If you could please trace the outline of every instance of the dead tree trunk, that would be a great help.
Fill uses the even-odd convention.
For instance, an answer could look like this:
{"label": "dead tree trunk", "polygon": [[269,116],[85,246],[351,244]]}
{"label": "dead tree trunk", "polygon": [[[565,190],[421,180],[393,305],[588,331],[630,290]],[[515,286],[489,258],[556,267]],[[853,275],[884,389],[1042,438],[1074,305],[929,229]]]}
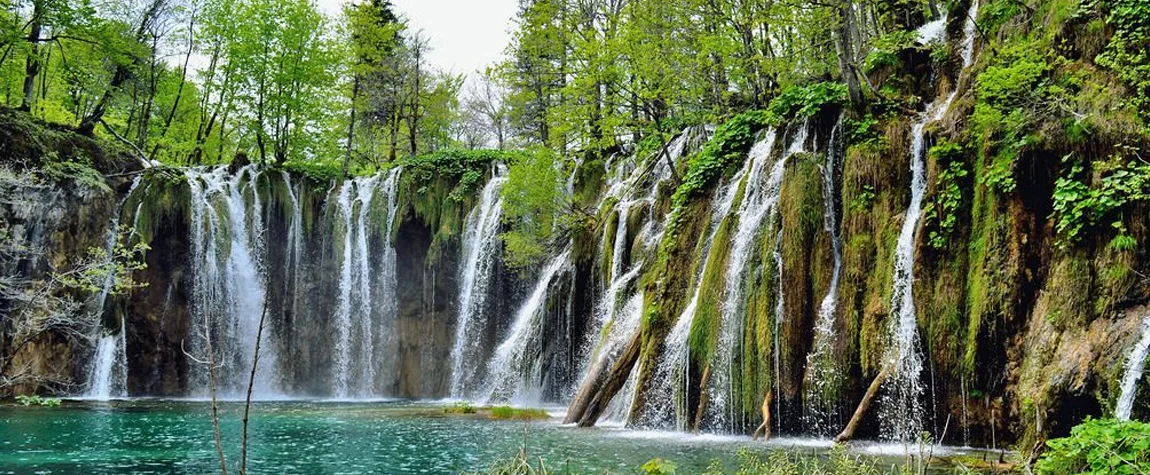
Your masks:
{"label": "dead tree trunk", "polygon": [[637,329],[613,366],[610,373],[581,416],[578,423],[579,427],[589,427],[594,425],[605,410],[612,399],[625,384],[638,359],[642,343],[642,331]]}
{"label": "dead tree trunk", "polygon": [[711,366],[708,364],[704,369],[700,382],[699,391],[700,391],[699,404],[696,410],[696,412],[692,427],[692,432],[698,433],[709,401],[708,387],[711,371]]}
{"label": "dead tree trunk", "polygon": [[852,439],[862,419],[865,415],[878,391],[889,375],[890,369],[890,365],[884,367],[872,382],[870,386],[864,395],[852,417],[845,428],[835,439],[836,444],[846,442]]}
{"label": "dead tree trunk", "polygon": [[563,423],[568,424],[575,423],[581,420],[582,416],[586,412],[594,397],[602,386],[608,366],[606,359],[602,359],[594,364],[590,369],[584,382],[570,404]]}

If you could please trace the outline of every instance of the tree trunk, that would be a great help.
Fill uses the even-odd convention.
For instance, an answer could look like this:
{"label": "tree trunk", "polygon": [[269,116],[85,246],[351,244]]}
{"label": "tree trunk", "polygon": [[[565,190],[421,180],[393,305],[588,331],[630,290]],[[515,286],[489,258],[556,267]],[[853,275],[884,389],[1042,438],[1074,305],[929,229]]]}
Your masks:
{"label": "tree trunk", "polygon": [[35,1],[34,8],[30,24],[30,30],[26,40],[30,43],[30,51],[26,61],[26,67],[25,76],[23,84],[23,101],[20,107],[22,111],[30,111],[35,99],[34,91],[35,87],[35,81],[40,71],[39,44],[42,26],[40,21],[43,14],[43,1]]}
{"label": "tree trunk", "polygon": [[699,391],[700,391],[699,403],[692,426],[692,432],[698,433],[707,407],[709,403],[709,395],[708,390],[711,371],[711,366],[708,364],[705,368],[700,381]]}
{"label": "tree trunk", "polygon": [[[181,77],[177,89],[172,108],[167,115],[164,124],[164,128],[161,132],[161,139],[166,136],[170,128],[181,101],[182,95],[186,82],[188,68],[191,54],[193,53],[194,45],[195,18],[196,12],[193,5],[188,27],[188,44],[181,72]],[[153,147],[152,156],[155,157],[160,147],[159,142]]]}
{"label": "tree trunk", "polygon": [[590,427],[595,424],[612,399],[625,384],[639,356],[642,343],[642,330],[638,328],[613,366],[610,374],[579,420],[578,427]]}
{"label": "tree trunk", "polygon": [[[140,58],[134,57],[129,65],[117,64],[111,83],[93,109],[80,123],[76,130],[81,134],[90,135],[94,132],[95,125],[101,122],[110,104],[113,94],[126,82],[132,77],[131,67],[138,63]],[[142,42],[146,33],[167,0],[153,0],[143,17],[135,35],[137,42]]]}
{"label": "tree trunk", "polygon": [[359,93],[360,82],[358,74],[353,74],[353,87],[352,91],[350,115],[347,136],[346,152],[342,166],[342,175],[345,179],[348,175],[349,169],[349,165],[353,152],[354,135],[356,120],[356,103]]}
{"label": "tree trunk", "polygon": [[869,407],[882,385],[889,375],[890,365],[884,367],[872,382],[870,386],[864,395],[852,417],[845,428],[835,439],[835,443],[842,443],[852,439],[862,419],[865,415]]}
{"label": "tree trunk", "polygon": [[854,50],[851,42],[854,35],[854,12],[851,0],[843,0],[838,9],[839,25],[834,34],[834,40],[838,62],[843,79],[847,86],[849,96],[853,106],[857,109],[863,106],[864,100],[855,66]]}

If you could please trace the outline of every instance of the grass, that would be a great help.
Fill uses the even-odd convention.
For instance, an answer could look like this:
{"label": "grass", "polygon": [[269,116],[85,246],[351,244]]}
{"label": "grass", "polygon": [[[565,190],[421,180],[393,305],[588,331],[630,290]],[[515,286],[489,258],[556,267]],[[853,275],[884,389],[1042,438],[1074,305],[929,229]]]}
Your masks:
{"label": "grass", "polygon": [[[715,459],[703,473],[707,475],[732,474],[745,475],[875,475],[890,473],[921,473],[922,467],[912,467],[909,461],[904,467],[891,466],[874,457],[849,453],[840,447],[826,454],[813,454],[780,450],[767,452],[745,448],[738,450],[737,463],[727,464]],[[541,458],[533,459],[527,456],[526,451],[521,449],[516,456],[495,461],[486,468],[465,473],[469,475],[543,475],[581,473],[571,469],[568,463],[550,464]],[[685,470],[680,471],[673,461],[653,459],[639,466],[625,471],[602,471],[604,475],[620,473],[651,475],[668,475],[692,473]],[[947,474],[959,474],[978,473],[960,464],[951,467],[938,469],[930,473]]]}
{"label": "grass", "polygon": [[490,416],[492,419],[505,420],[509,419],[522,420],[527,420],[546,419],[550,417],[545,410],[537,408],[516,408],[504,405],[505,406],[495,406],[490,408]]}

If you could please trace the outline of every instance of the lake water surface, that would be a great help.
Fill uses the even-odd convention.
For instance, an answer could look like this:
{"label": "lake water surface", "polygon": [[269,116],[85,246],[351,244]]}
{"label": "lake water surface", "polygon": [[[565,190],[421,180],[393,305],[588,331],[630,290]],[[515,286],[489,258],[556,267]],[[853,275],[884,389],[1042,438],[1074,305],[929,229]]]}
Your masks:
{"label": "lake water surface", "polygon": [[[580,473],[634,473],[645,461],[657,457],[675,462],[682,473],[698,473],[717,460],[733,465],[738,450],[745,446],[757,451],[790,450],[824,453],[829,442],[779,438],[765,444],[739,436],[695,436],[677,433],[633,431],[617,427],[582,429],[559,425],[558,418],[532,422],[492,420],[483,415],[451,415],[443,413],[444,404],[401,402],[290,402],[254,402],[250,430],[249,471],[262,474],[448,474],[488,467],[493,461],[513,457],[524,444],[532,458],[543,457],[550,467]],[[0,405],[0,474],[194,474],[219,473],[208,401],[130,400],[105,402],[67,401],[60,407],[26,407],[9,404]],[[221,403],[222,433],[231,471],[237,474],[242,403]],[[859,446],[861,452],[885,451],[883,446]],[[891,458],[891,466],[902,458]]]}

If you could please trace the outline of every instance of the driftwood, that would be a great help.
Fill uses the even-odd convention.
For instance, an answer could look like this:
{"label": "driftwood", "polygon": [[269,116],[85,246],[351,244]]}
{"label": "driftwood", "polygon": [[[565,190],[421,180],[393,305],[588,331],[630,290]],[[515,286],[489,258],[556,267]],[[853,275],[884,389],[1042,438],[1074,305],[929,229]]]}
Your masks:
{"label": "driftwood", "polygon": [[696,413],[692,427],[692,432],[698,432],[702,423],[709,400],[708,388],[711,371],[711,366],[708,364],[705,368],[700,381],[700,393],[699,404],[697,408]]}
{"label": "driftwood", "polygon": [[612,399],[625,384],[638,359],[642,343],[642,332],[638,328],[613,366],[611,371],[582,414],[578,422],[578,427],[590,427],[594,425],[605,410]]}
{"label": "driftwood", "polygon": [[888,364],[880,372],[872,382],[859,404],[847,425],[839,435],[834,439],[836,444],[846,442],[852,439],[861,421],[885,380],[889,377],[890,367]]}
{"label": "driftwood", "polygon": [[608,366],[605,358],[597,361],[590,369],[584,382],[570,404],[563,423],[568,424],[575,423],[581,420],[583,415],[602,386]]}
{"label": "driftwood", "polygon": [[756,429],[752,437],[753,440],[756,440],[761,432],[762,432],[764,440],[769,440],[771,436],[771,423],[770,406],[773,401],[773,391],[767,391],[764,397],[761,409],[763,420],[762,424]]}

